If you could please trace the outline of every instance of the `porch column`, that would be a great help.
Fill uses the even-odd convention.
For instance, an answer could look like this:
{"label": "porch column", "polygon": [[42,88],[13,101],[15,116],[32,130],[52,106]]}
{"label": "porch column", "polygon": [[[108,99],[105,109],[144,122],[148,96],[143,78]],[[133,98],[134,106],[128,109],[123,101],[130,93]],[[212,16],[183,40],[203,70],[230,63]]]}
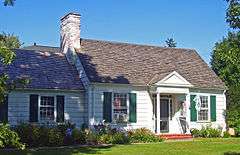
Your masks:
{"label": "porch column", "polygon": [[190,114],[191,116],[190,111],[190,93],[185,94],[186,96],[186,116],[187,128],[186,133],[189,134],[190,134],[190,122],[191,124],[190,116],[191,118]]}
{"label": "porch column", "polygon": [[156,108],[157,116],[157,133],[160,134],[160,94],[161,93],[157,92],[157,110]]}

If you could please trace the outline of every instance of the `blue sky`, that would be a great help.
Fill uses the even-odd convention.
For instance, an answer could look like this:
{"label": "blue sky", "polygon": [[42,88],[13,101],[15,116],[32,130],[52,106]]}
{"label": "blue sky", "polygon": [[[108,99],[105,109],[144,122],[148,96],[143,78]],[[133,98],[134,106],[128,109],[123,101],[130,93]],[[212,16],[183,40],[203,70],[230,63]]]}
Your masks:
{"label": "blue sky", "polygon": [[216,42],[222,39],[227,33],[229,29],[225,21],[226,2],[223,0],[117,0],[30,0],[16,0],[15,7],[5,7],[0,4],[0,31],[17,34],[25,46],[31,45],[35,42],[38,44],[54,46],[59,46],[59,34],[60,18],[68,12],[77,12],[81,14],[81,37],[86,38],[145,44],[164,46],[166,38],[173,37],[176,41],[178,47],[185,48],[191,48],[196,49],[205,61],[209,62],[211,52]]}

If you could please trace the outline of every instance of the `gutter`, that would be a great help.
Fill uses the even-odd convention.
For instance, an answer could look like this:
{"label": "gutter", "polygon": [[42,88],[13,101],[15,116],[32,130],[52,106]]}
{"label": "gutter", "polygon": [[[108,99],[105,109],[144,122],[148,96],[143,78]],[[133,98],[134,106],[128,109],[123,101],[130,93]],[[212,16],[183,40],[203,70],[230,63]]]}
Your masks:
{"label": "gutter", "polygon": [[105,83],[95,82],[91,82],[90,86],[91,85],[109,85],[122,86],[126,86],[135,87],[133,86],[138,87],[147,87],[147,85],[139,84],[127,84],[113,83]]}
{"label": "gutter", "polygon": [[27,88],[18,88],[11,90],[14,91],[56,91],[67,92],[65,91],[72,92],[84,92],[87,90],[78,90],[64,89],[57,89],[59,88],[55,89],[41,89]]}

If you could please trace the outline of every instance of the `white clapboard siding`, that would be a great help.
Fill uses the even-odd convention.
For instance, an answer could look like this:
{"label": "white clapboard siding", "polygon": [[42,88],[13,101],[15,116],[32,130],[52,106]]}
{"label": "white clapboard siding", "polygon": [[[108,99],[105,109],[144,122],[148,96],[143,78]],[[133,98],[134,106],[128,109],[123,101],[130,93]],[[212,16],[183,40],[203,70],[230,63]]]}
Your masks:
{"label": "white clapboard siding", "polygon": [[96,123],[102,122],[103,118],[103,92],[130,93],[136,93],[137,97],[137,122],[135,123],[128,123],[126,127],[124,128],[129,129],[142,128],[144,127],[149,129],[153,131],[152,110],[152,105],[151,100],[146,88],[133,87],[125,86],[119,86],[115,85],[111,86],[107,85],[103,86],[104,85],[98,85],[94,87],[94,102],[94,119]]}
{"label": "white clapboard siding", "polygon": [[87,105],[85,100],[85,96],[84,92],[58,91],[50,91],[52,90],[46,91],[39,91],[33,90],[35,91],[14,91],[9,94],[8,109],[8,113],[9,119],[8,117],[9,122],[11,125],[15,125],[21,122],[29,122],[29,100],[30,94],[37,94],[43,96],[54,96],[61,95],[65,96],[65,105],[64,109],[65,113],[64,114],[65,120],[69,121],[75,124],[79,127],[84,123],[88,123],[87,110]]}
{"label": "white clapboard siding", "polygon": [[190,128],[192,128],[201,129],[203,126],[210,125],[215,128],[218,128],[223,130],[224,132],[226,129],[225,113],[226,109],[226,103],[225,94],[221,93],[217,93],[211,92],[208,94],[213,95],[217,96],[216,97],[216,122],[203,122],[205,123],[199,122],[190,122]]}

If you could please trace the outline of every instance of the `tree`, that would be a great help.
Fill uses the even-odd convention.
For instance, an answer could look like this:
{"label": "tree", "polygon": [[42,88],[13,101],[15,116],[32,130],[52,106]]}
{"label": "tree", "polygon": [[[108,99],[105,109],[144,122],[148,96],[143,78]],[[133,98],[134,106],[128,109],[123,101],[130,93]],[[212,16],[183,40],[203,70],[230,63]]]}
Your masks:
{"label": "tree", "polygon": [[240,27],[240,0],[226,0],[228,4],[228,8],[226,14],[226,20],[230,27],[234,29],[239,29]]}
{"label": "tree", "polygon": [[217,74],[223,79],[228,86],[234,85],[235,84],[240,83],[240,32],[232,33],[234,32],[229,32],[227,37],[223,38],[223,40],[222,41],[215,44],[215,47],[213,51],[212,56],[211,62],[212,68],[215,72]]}
{"label": "tree", "polygon": [[168,38],[165,42],[168,48],[169,47],[174,47],[172,48],[176,47],[176,43],[177,44],[174,40],[173,38]]}
{"label": "tree", "polygon": [[13,6],[16,0],[4,0],[3,4],[4,2],[4,6]]}
{"label": "tree", "polygon": [[[15,36],[11,34],[2,33],[1,35],[0,33],[0,66],[5,67],[7,67],[7,65],[11,64],[11,63],[15,57],[15,53],[11,49],[18,48],[22,45],[21,44],[18,38],[18,37]],[[3,100],[5,96],[10,90],[14,88],[17,83],[21,83],[25,81],[18,80],[9,82],[9,78],[7,74],[7,73],[2,72],[1,74],[0,72],[0,104]]]}
{"label": "tree", "polygon": [[215,72],[225,83],[228,87],[229,91],[228,92],[229,96],[229,100],[231,104],[240,104],[240,32],[229,32],[227,37],[223,38],[223,40],[215,44],[215,47],[212,54],[211,64],[212,68]]}
{"label": "tree", "polygon": [[[7,65],[11,64],[11,63],[15,57],[15,53],[12,50],[12,49],[19,48],[21,45],[19,38],[11,34],[2,33],[1,35],[0,33],[0,67],[1,71],[3,70],[3,72],[2,72],[0,72],[0,102],[1,104],[7,94],[8,93],[18,85],[19,86],[25,86],[30,81],[27,79],[18,79],[10,81],[8,76],[7,73],[4,72],[4,69]],[[16,0],[4,0],[4,6],[13,6]]]}
{"label": "tree", "polygon": [[228,8],[226,14],[226,21],[229,25],[234,31],[228,33],[227,37],[224,37],[221,42],[216,43],[212,55],[211,64],[212,68],[219,77],[224,81],[228,88],[226,93],[227,101],[227,109],[226,113],[227,122],[229,127],[234,127],[240,135],[240,117],[239,119],[240,113],[240,30],[240,0],[226,0],[228,4]]}

